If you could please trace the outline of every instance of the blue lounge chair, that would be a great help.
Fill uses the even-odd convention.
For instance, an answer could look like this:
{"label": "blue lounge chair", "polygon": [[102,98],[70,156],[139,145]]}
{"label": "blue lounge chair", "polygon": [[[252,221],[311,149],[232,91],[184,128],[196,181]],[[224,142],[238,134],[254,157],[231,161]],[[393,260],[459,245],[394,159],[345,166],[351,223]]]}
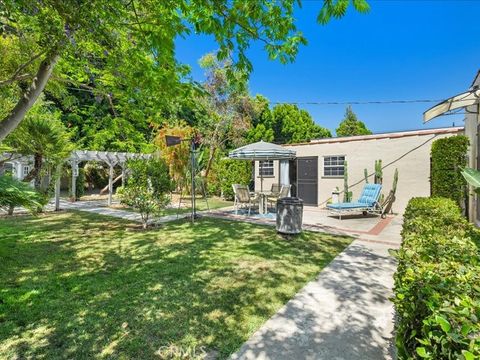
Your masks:
{"label": "blue lounge chair", "polygon": [[347,202],[332,204],[327,204],[327,208],[337,215],[338,215],[340,220],[342,215],[343,214],[351,212],[361,212],[365,214],[367,213],[378,214],[382,215],[383,213],[382,207],[379,201],[382,185],[378,184],[366,184],[363,189],[361,195],[357,201],[353,202]]}

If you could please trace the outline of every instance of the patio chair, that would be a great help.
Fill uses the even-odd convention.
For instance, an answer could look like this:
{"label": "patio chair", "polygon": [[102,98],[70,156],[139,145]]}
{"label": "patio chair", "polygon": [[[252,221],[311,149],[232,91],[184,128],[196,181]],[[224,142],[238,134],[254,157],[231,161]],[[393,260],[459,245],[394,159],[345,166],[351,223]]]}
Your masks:
{"label": "patio chair", "polygon": [[361,194],[358,200],[354,202],[346,202],[331,204],[327,204],[327,208],[333,213],[339,216],[340,221],[341,220],[342,214],[354,212],[362,212],[365,216],[367,213],[372,214],[378,214],[382,215],[383,211],[382,205],[379,202],[380,195],[382,186],[381,184],[366,184],[363,189]]}
{"label": "patio chair", "polygon": [[281,189],[281,185],[279,184],[273,183],[275,184],[272,184],[270,192],[270,195],[278,195],[280,193]]}
{"label": "patio chair", "polygon": [[238,184],[233,184],[234,198],[234,206],[235,214],[238,214],[238,207],[248,208],[248,215],[250,215],[252,206],[259,204],[260,199],[257,197],[251,195],[247,186]]}
{"label": "patio chair", "polygon": [[288,197],[291,187],[291,185],[282,185],[279,192],[275,194],[273,192],[272,194],[267,196],[267,201],[274,207],[273,205],[274,203],[276,208],[276,201],[281,198]]}

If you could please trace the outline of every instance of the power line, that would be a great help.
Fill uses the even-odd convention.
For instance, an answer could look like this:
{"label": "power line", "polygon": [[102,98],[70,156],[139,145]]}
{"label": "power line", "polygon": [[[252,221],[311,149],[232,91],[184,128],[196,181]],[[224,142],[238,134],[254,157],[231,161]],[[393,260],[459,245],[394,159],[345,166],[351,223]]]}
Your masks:
{"label": "power line", "polygon": [[[367,105],[372,104],[377,105],[400,104],[425,103],[439,103],[448,100],[444,99],[407,99],[405,100],[369,100],[361,101],[357,100],[351,101],[302,101],[295,102],[289,101],[270,101],[270,104],[276,105],[283,104],[297,105],[301,106],[310,105],[322,106],[329,105]],[[66,88],[68,89],[95,94],[98,93],[90,89],[71,87],[67,86]],[[459,99],[455,100],[451,99],[447,101],[456,102],[465,101],[465,99]]]}
{"label": "power line", "polygon": [[397,104],[420,103],[426,103],[441,102],[446,99],[411,99],[409,100],[379,100],[357,101],[359,100],[353,101],[319,101],[297,102],[292,102],[286,101],[288,102],[271,101],[272,104],[281,104],[304,105],[352,105],[375,104]]}

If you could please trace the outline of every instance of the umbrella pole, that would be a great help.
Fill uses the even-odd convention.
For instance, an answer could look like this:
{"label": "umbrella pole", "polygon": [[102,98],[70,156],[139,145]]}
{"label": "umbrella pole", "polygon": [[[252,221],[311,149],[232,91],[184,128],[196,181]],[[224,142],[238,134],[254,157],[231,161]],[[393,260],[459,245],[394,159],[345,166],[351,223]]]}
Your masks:
{"label": "umbrella pole", "polygon": [[260,171],[261,183],[261,187],[260,191],[263,192],[263,161],[260,161]]}

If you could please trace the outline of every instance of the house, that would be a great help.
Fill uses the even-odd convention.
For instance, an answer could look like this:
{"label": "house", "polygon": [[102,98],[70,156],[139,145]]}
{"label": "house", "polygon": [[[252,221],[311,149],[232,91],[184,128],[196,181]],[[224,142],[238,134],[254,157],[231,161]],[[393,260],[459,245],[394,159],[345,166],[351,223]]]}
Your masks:
{"label": "house", "polygon": [[337,188],[343,190],[345,168],[343,163],[347,162],[348,183],[354,199],[359,196],[365,182],[364,169],[367,169],[369,182],[374,182],[374,172],[375,160],[382,160],[383,174],[383,194],[387,196],[392,186],[394,171],[398,168],[399,178],[396,196],[396,201],[392,209],[396,212],[403,212],[410,198],[417,196],[430,196],[430,158],[431,146],[434,140],[444,137],[453,136],[464,133],[464,127],[452,127],[432,129],[406,131],[360,136],[342,137],[313,140],[307,143],[291,144],[284,146],[296,151],[296,160],[290,160],[287,167],[279,161],[270,160],[255,164],[255,190],[269,190],[274,183],[292,184],[292,196],[297,196],[303,199],[305,205],[323,207],[332,199],[332,191]]}
{"label": "house", "polygon": [[32,169],[33,165],[33,160],[31,157],[23,156],[11,156],[11,154],[0,154],[0,160],[3,160],[0,166],[0,176],[6,173],[10,173],[15,179],[22,180],[27,176]]}
{"label": "house", "polygon": [[[477,100],[476,104],[468,106],[466,109],[465,128],[465,135],[470,139],[470,145],[468,155],[469,167],[477,169],[480,169],[480,143],[479,139],[480,133],[480,102]],[[470,188],[469,195],[469,209],[470,221],[475,222],[478,227],[480,224],[480,197]],[[480,71],[478,71],[471,85],[471,90],[480,89]]]}

